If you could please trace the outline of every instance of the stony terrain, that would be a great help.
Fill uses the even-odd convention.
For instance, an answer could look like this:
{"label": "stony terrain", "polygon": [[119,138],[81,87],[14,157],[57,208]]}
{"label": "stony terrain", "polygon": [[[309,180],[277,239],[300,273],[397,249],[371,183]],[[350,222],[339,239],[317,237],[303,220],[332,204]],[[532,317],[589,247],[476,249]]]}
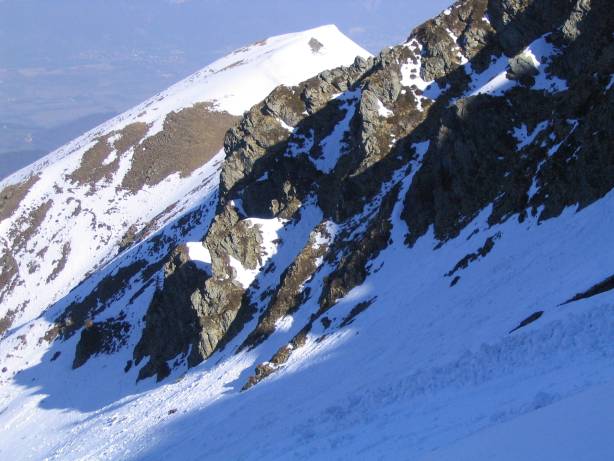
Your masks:
{"label": "stony terrain", "polygon": [[[154,309],[169,311],[191,292],[191,310],[201,327],[195,334],[189,364],[200,362],[224,345],[254,317],[261,317],[243,347],[249,347],[280,318],[300,308],[307,296],[299,294],[300,286],[314,276],[316,259],[325,258],[330,271],[317,295],[320,308],[289,344],[294,348],[336,302],[367,279],[370,262],[389,244],[391,228],[390,218],[395,202],[403,201],[402,217],[408,225],[406,244],[410,247],[431,228],[440,244],[454,238],[490,204],[489,225],[534,217],[539,221],[558,217],[567,206],[578,205],[580,209],[603,197],[614,185],[613,143],[606,135],[613,119],[611,92],[606,90],[614,64],[613,22],[604,3],[536,1],[532,2],[499,2],[475,1],[458,3],[447,12],[416,29],[405,44],[385,50],[376,59],[359,59],[350,67],[328,71],[293,88],[280,87],[252,109],[226,136],[217,215],[202,242],[211,256],[211,276],[188,287],[168,280],[160,295],[176,294]],[[237,271],[252,271],[265,265],[259,255],[265,244],[250,219],[263,219],[289,226],[303,226],[302,210],[315,205],[322,213],[321,222],[314,222],[310,241],[289,266],[280,267],[273,257],[262,273],[276,281],[264,291],[259,275],[245,287],[237,279]],[[172,357],[156,351],[188,333],[177,323],[179,329],[169,328],[167,319],[160,319],[164,333],[157,329],[156,340],[138,354],[163,358],[162,369]],[[499,236],[492,234],[477,253],[465,256],[446,274],[455,284],[462,279],[461,270],[490,251]],[[329,222],[339,230],[326,249],[314,251],[314,235]],[[407,191],[400,192],[401,177],[412,173],[417,169]],[[290,355],[279,350],[270,361],[278,367]],[[496,82],[480,86],[483,73],[494,74]],[[587,41],[593,44],[587,52],[579,53]],[[157,321],[146,318],[148,328]],[[268,374],[257,368],[258,378]],[[302,275],[289,278],[288,272]]]}
{"label": "stony terrain", "polygon": [[[534,439],[530,428],[549,420],[566,440],[581,427],[610,427],[598,410],[567,424],[555,422],[557,412],[610,395],[614,380],[611,246],[614,176],[614,19],[605,0],[463,0],[413,30],[405,43],[387,48],[374,58],[364,54],[305,80],[278,86],[241,115],[206,103],[182,107],[158,123],[161,130],[133,147],[146,128],[139,120],[92,138],[71,178],[95,197],[100,183],[115,178],[115,192],[130,194],[190,177],[188,201],[166,204],[148,219],[126,224],[114,235],[113,255],[92,266],[71,292],[16,326],[26,306],[9,307],[0,323],[6,386],[39,387],[42,408],[109,415],[110,441],[91,449],[53,438],[45,454],[144,459],[155,454],[181,458],[175,447],[188,445],[191,458],[206,452],[216,459],[305,458],[392,457],[402,447],[411,459],[482,459],[474,435],[524,420],[499,443],[558,459],[602,459],[604,443],[576,437],[572,449]],[[31,207],[10,228],[11,245],[2,254],[0,297],[16,292],[22,268],[13,249],[39,231],[51,206],[44,202]],[[120,380],[91,404],[84,393],[67,400],[54,395],[61,383],[93,378]],[[0,216],[10,216],[41,179],[33,173],[2,190]],[[54,260],[49,282],[63,272],[72,247],[63,245]],[[15,397],[8,392],[2,402],[10,418],[19,418]],[[323,37],[309,38],[309,53],[324,53],[328,45]],[[114,174],[129,151],[133,160],[120,181]],[[74,416],[78,434],[91,434],[93,425]],[[514,459],[514,451],[495,449],[487,459]],[[121,433],[132,424],[138,427],[125,442]],[[184,413],[176,424],[168,419],[178,411]],[[60,373],[62,378],[40,378],[44,373]],[[147,446],[153,433],[156,449]]]}
{"label": "stony terrain", "polygon": [[[345,37],[333,26],[325,26],[314,30],[270,38],[235,51],[138,106],[87,133],[32,165],[0,182],[0,257],[3,262],[0,272],[0,335],[17,321],[26,322],[38,317],[48,308],[62,299],[88,276],[103,268],[117,256],[151,236],[167,224],[177,222],[185,234],[189,230],[187,214],[202,206],[217,184],[225,133],[247,110],[280,84],[295,84],[328,67],[352,62],[357,54],[368,56],[366,52]],[[270,71],[288,55],[302,64]],[[151,253],[149,261],[165,255],[171,248],[162,249],[159,244],[155,255]],[[322,45],[320,51],[313,51],[313,39]]]}

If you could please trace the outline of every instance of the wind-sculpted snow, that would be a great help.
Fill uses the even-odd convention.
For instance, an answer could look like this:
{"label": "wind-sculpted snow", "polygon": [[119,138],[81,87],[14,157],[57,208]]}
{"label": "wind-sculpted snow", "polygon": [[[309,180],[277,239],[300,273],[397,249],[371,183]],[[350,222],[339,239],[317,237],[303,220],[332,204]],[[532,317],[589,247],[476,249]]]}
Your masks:
{"label": "wind-sculpted snow", "polygon": [[[535,0],[462,0],[412,32],[406,43],[385,49],[378,57],[360,59],[266,94],[226,132],[223,150],[199,172],[207,180],[148,228],[125,233],[121,253],[44,313],[40,319],[13,328],[0,345],[8,365],[0,393],[0,455],[57,459],[484,459],[602,459],[607,450],[608,403],[614,381],[614,314],[611,230],[614,226],[614,146],[609,138],[614,112],[612,19],[607,1]],[[123,158],[116,129],[103,146],[94,147],[91,158],[110,152],[104,167]],[[319,36],[307,42],[309,53],[323,53],[328,43]],[[21,195],[22,186],[7,193],[7,210]],[[173,180],[180,185],[194,176],[178,174]],[[244,66],[229,59],[227,71]],[[175,129],[190,131],[177,117]],[[50,338],[32,346],[29,338]],[[44,180],[31,178],[32,188]]]}

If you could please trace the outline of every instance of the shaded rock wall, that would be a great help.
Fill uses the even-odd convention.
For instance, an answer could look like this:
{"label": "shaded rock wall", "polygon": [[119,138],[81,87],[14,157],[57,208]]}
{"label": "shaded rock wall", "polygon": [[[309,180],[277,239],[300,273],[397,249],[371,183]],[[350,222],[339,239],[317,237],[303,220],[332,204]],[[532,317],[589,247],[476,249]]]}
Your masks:
{"label": "shaded rock wall", "polygon": [[[611,140],[613,95],[610,79],[614,72],[613,17],[605,0],[464,0],[414,30],[405,44],[387,49],[372,60],[357,59],[351,67],[329,70],[295,87],[279,87],[227,132],[224,144],[226,159],[222,169],[217,215],[203,240],[212,257],[212,274],[182,278],[176,286],[169,276],[146,317],[146,333],[138,349],[138,359],[148,355],[160,364],[190,351],[189,365],[194,365],[234,339],[251,319],[257,319],[236,349],[257,347],[273,333],[277,320],[296,311],[312,295],[301,292],[301,285],[323,269],[327,271],[317,294],[319,308],[289,344],[279,349],[269,361],[259,365],[245,387],[250,387],[282,366],[293,351],[304,343],[316,321],[332,325],[325,315],[348,292],[362,283],[373,269],[369,264],[390,242],[392,209],[402,200],[402,216],[409,228],[406,243],[411,246],[431,228],[442,243],[454,237],[480,212],[490,206],[490,223],[526,218],[529,213],[549,220],[569,205],[587,206],[614,188],[614,147]],[[281,219],[300,224],[306,203],[317,203],[325,221],[334,223],[340,230],[328,245],[315,249],[310,241],[268,287],[242,287],[229,258],[252,270],[260,268],[265,236],[244,220],[248,218]],[[474,80],[502,61],[501,78],[508,82],[505,90],[476,92]],[[554,51],[536,65],[526,48],[540,37],[542,45]],[[450,277],[474,259],[487,256],[495,239],[450,269]],[[253,298],[256,288],[269,290],[271,296],[265,304]],[[141,368],[141,376],[161,375],[159,366]],[[415,173],[405,195],[401,196],[400,180]],[[369,306],[368,302],[357,305],[343,326]],[[189,317],[193,329],[178,325]],[[525,144],[518,133],[534,137]],[[175,345],[162,353],[164,343]]]}

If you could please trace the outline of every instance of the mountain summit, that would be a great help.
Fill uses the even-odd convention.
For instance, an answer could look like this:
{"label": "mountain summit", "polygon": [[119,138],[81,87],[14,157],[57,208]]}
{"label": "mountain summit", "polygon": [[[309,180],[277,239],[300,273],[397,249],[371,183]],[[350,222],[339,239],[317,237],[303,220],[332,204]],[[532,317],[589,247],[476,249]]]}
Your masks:
{"label": "mountain summit", "polygon": [[63,296],[87,275],[104,266],[120,252],[157,230],[203,200],[217,182],[217,166],[223,159],[222,147],[225,133],[242,114],[280,84],[293,85],[325,69],[352,62],[356,56],[368,57],[369,53],[352,42],[334,26],[326,26],[302,32],[270,38],[240,49],[206,67],[140,105],[98,127],[0,183],[0,253],[2,261],[0,272],[0,334],[17,322],[30,321]]}
{"label": "mountain summit", "polygon": [[0,349],[3,371],[0,392],[0,453],[18,458],[173,459],[514,459],[607,460],[614,398],[613,252],[609,244],[614,214],[614,146],[610,135],[614,118],[614,19],[605,0],[462,0],[412,31],[406,42],[371,57],[331,27],[265,41],[239,51],[48,158],[4,183],[1,225],[5,243],[1,291],[5,330]]}

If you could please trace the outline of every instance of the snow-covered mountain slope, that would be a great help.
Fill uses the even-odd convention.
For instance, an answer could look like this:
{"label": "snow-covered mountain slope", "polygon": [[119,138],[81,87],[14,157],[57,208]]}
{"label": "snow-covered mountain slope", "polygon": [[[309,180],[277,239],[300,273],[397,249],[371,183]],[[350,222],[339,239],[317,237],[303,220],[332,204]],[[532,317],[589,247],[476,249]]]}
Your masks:
{"label": "snow-covered mountain slope", "polygon": [[357,55],[365,57],[370,55],[347,38],[334,26],[326,26],[311,30],[271,38],[235,51],[138,106],[102,125],[0,183],[0,259],[0,335],[13,324],[18,325],[37,317],[51,304],[67,294],[87,274],[109,262],[116,254],[200,202],[216,185],[224,133],[243,112],[262,99],[278,85],[293,85],[323,70],[351,63]]}
{"label": "snow-covered mountain slope", "polygon": [[603,460],[610,456],[611,400],[614,390],[614,253],[609,243],[614,221],[614,142],[609,135],[614,123],[614,20],[607,0],[462,0],[412,32],[406,43],[385,49],[377,58],[357,59],[351,66],[328,70],[293,87],[277,87],[226,132],[218,186],[208,186],[193,208],[161,225],[97,270],[35,320],[12,328],[0,343],[0,356],[6,365],[0,389],[0,455],[26,459],[388,459],[437,460],[512,459]]}

